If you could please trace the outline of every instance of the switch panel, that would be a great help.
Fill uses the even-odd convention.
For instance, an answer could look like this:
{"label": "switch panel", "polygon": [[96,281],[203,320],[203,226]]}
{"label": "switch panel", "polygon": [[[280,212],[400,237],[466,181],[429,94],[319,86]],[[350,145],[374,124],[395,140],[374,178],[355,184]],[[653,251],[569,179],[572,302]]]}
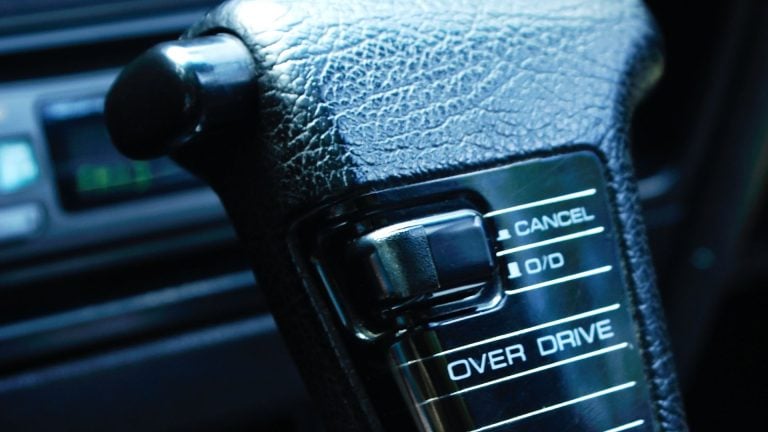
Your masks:
{"label": "switch panel", "polygon": [[360,362],[386,366],[419,428],[425,431],[656,431],[623,257],[601,161],[591,152],[576,153],[530,160],[502,167],[367,195],[330,209],[325,221],[315,221],[317,243],[311,259],[342,320],[360,342]]}

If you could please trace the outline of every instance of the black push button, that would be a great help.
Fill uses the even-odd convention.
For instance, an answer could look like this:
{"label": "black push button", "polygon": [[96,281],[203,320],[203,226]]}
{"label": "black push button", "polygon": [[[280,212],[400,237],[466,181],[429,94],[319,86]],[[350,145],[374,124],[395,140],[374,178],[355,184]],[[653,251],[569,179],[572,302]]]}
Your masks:
{"label": "black push button", "polygon": [[441,294],[447,290],[455,291],[462,287],[470,288],[487,281],[493,272],[494,262],[480,214],[471,210],[459,210],[388,226],[378,229],[359,238],[353,243],[353,253],[364,266],[363,270],[375,287],[377,300],[389,303]]}

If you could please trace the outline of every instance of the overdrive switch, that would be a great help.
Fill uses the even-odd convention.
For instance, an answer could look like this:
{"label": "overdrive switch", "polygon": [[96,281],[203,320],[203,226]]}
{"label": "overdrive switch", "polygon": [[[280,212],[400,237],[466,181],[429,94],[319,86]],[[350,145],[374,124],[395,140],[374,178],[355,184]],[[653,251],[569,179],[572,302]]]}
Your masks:
{"label": "overdrive switch", "polygon": [[473,210],[459,210],[386,226],[359,237],[352,245],[353,262],[360,264],[365,279],[373,285],[377,302],[389,305],[415,304],[441,298],[448,299],[474,290],[490,279],[494,269],[494,260],[483,223],[482,215]]}

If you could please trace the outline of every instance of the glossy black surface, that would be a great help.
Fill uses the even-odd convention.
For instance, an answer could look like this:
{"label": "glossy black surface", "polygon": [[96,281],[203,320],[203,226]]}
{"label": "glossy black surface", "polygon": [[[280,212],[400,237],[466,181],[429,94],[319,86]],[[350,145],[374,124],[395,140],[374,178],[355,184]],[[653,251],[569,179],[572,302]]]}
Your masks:
{"label": "glossy black surface", "polygon": [[147,51],[123,70],[108,93],[106,103],[107,125],[115,145],[128,156],[142,159],[160,156],[199,137],[204,133],[212,133],[225,126],[237,125],[250,111],[255,64],[246,46],[233,36],[222,34],[160,44]]}
{"label": "glossy black surface", "polygon": [[[380,390],[385,380],[396,383],[420,430],[463,431],[509,430],[520,431],[559,430],[563,431],[656,430],[640,351],[626,277],[601,161],[589,151],[575,154],[536,159],[499,168],[366,195],[326,209],[311,222],[319,239],[310,257],[350,336],[357,340],[354,361]],[[482,214],[484,226],[494,250],[496,267],[491,280],[476,290],[433,300],[429,307],[401,310],[395,320],[372,323],[350,292],[378,289],[374,286],[361,286],[345,262],[340,246],[382,226],[401,227],[422,218],[458,209],[474,209]],[[461,257],[461,244],[455,244],[457,259]],[[381,370],[392,372],[388,379]]]}

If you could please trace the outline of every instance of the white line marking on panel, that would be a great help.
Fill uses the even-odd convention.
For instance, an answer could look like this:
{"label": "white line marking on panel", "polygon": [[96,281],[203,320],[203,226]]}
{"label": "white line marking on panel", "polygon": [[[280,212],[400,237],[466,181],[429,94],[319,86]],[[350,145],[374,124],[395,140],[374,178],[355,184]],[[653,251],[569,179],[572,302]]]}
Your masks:
{"label": "white line marking on panel", "polygon": [[545,240],[515,247],[503,250],[496,253],[496,256],[499,257],[522,251],[539,247],[558,243],[566,241],[602,233],[606,229],[602,226],[594,228]]}
{"label": "white line marking on panel", "polygon": [[609,429],[603,432],[619,432],[628,430],[637,427],[642,426],[645,422],[645,421],[641,419],[613,428]]}
{"label": "white line marking on panel", "polygon": [[630,388],[636,385],[636,381],[632,381],[612,387],[593,393],[589,394],[570,400],[546,407],[502,421],[471,430],[470,432],[480,432],[492,429],[541,414],[559,409],[568,406],[592,399],[604,396],[613,393]]}
{"label": "white line marking on panel", "polygon": [[540,206],[575,199],[581,198],[593,195],[597,192],[595,188],[585,190],[545,199],[514,206],[489,212],[484,215],[485,218],[488,218],[503,214]]}
{"label": "white line marking on panel", "polygon": [[596,275],[609,272],[613,269],[611,265],[605,266],[582,272],[562,277],[539,283],[530,285],[520,288],[504,291],[509,295],[513,295],[541,288],[563,283]]}

